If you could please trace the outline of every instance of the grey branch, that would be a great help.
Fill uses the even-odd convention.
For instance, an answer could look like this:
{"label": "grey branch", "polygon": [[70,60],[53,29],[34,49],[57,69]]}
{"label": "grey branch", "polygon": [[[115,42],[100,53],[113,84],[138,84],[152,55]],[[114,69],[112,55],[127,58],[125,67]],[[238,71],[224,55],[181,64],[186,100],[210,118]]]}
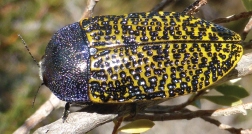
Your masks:
{"label": "grey branch", "polygon": [[[150,101],[142,103],[137,103],[136,106],[133,104],[128,104],[120,105],[122,104],[117,105],[113,105],[99,104],[92,105],[80,111],[89,111],[87,112],[76,112],[69,114],[69,116],[66,123],[62,123],[62,119],[60,119],[48,125],[42,127],[38,129],[35,133],[45,133],[43,132],[52,133],[58,132],[71,133],[73,132],[78,133],[84,133],[89,131],[96,127],[105,123],[113,120],[119,117],[125,116],[131,114],[136,110],[137,112],[141,112],[143,110],[147,107],[155,105],[165,101],[165,100],[155,100],[151,101]],[[229,75],[222,79],[222,82],[235,78],[242,77],[248,75],[252,73],[252,53],[249,53],[244,55],[243,54],[242,58],[235,69],[231,71]],[[216,112],[210,111],[210,113],[212,113],[207,116],[221,116],[234,114],[241,113],[245,114],[246,113],[246,109],[250,109],[251,107],[251,103],[247,104],[246,104],[225,109],[213,110]],[[196,114],[192,114],[191,118],[200,117]],[[179,115],[182,116],[183,114]]]}

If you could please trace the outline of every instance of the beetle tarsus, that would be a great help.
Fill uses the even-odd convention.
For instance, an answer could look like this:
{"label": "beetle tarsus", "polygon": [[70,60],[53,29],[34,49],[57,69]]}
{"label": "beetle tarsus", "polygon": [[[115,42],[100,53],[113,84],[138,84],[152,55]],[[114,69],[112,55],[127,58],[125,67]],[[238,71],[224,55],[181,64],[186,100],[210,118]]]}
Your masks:
{"label": "beetle tarsus", "polygon": [[137,103],[135,102],[133,103],[132,104],[132,109],[130,113],[130,117],[133,118],[136,116],[137,112]]}
{"label": "beetle tarsus", "polygon": [[68,101],[65,105],[65,109],[63,113],[62,120],[63,118],[63,124],[65,122],[67,118],[69,113],[70,113],[70,109],[69,111],[70,107],[70,103]]}

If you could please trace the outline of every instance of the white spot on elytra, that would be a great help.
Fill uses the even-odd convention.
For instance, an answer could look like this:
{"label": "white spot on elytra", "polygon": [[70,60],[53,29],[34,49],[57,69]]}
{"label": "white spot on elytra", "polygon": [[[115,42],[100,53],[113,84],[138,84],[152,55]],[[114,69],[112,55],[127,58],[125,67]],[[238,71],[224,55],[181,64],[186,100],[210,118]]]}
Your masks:
{"label": "white spot on elytra", "polygon": [[87,67],[87,63],[86,62],[82,62],[78,64],[77,63],[77,68],[82,72],[86,71]]}

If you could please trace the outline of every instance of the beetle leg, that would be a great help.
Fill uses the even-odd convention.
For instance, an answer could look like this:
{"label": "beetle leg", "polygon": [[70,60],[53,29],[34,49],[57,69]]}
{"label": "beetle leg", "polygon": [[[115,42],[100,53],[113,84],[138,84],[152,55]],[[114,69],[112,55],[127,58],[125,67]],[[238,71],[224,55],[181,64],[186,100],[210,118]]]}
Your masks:
{"label": "beetle leg", "polygon": [[63,124],[65,122],[66,118],[67,118],[69,113],[70,113],[70,109],[69,111],[70,107],[70,104],[72,103],[68,102],[65,104],[65,107],[62,118],[63,120]]}
{"label": "beetle leg", "polygon": [[132,106],[132,109],[130,113],[130,117],[133,118],[136,116],[137,112],[137,103],[135,102],[133,102],[131,106]]}

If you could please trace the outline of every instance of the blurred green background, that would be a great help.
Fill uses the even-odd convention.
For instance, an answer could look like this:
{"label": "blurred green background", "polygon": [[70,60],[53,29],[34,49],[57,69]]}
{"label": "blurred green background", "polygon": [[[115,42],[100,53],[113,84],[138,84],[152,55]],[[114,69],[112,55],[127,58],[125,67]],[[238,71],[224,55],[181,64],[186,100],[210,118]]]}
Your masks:
{"label": "blurred green background", "polygon": [[[86,0],[52,0],[48,1],[42,0],[2,0],[0,3],[0,125],[0,133],[11,133],[17,129],[39,106],[49,98],[50,92],[45,86],[41,88],[37,97],[34,108],[32,108],[33,99],[41,82],[38,75],[38,68],[29,55],[17,34],[21,34],[30,49],[31,52],[38,62],[44,53],[45,48],[51,37],[57,30],[66,25],[75,22],[79,20],[86,6]],[[96,6],[93,15],[104,15],[113,14],[118,15],[133,12],[144,12],[149,11],[158,4],[161,0],[101,0]],[[237,14],[246,10],[245,9],[240,0],[209,0],[208,4],[202,8],[196,16],[209,20],[221,17],[225,17],[233,14]],[[171,133],[175,132],[178,133],[182,132],[197,133],[201,132],[208,133],[218,132],[225,133],[227,131],[223,131],[212,125],[205,123],[207,127],[197,126],[194,130],[191,125],[195,126],[198,121],[200,125],[205,121],[198,119],[193,120],[176,122],[179,124],[173,124],[177,121],[168,121],[165,123],[159,122],[149,133]],[[193,0],[177,0],[168,5],[162,10],[181,12],[189,5],[195,1]],[[251,121],[249,126],[247,121],[248,116],[238,116],[231,119],[229,119],[222,117],[224,122],[231,125],[234,124],[238,127],[248,127],[252,128]],[[223,25],[233,30],[238,33],[241,33],[248,19],[243,19],[238,21],[233,22]],[[45,125],[61,117],[62,110],[56,110],[49,117],[37,126],[37,127]],[[107,124],[92,132],[93,133],[105,132],[105,128],[110,134],[114,124]],[[183,97],[179,97],[178,99],[172,99],[169,103],[171,104],[183,102]],[[203,108],[209,109],[217,107],[210,103],[206,102]],[[251,78],[247,78],[240,82],[243,85],[249,87],[246,83],[251,83]],[[250,102],[245,99],[245,102]]]}

